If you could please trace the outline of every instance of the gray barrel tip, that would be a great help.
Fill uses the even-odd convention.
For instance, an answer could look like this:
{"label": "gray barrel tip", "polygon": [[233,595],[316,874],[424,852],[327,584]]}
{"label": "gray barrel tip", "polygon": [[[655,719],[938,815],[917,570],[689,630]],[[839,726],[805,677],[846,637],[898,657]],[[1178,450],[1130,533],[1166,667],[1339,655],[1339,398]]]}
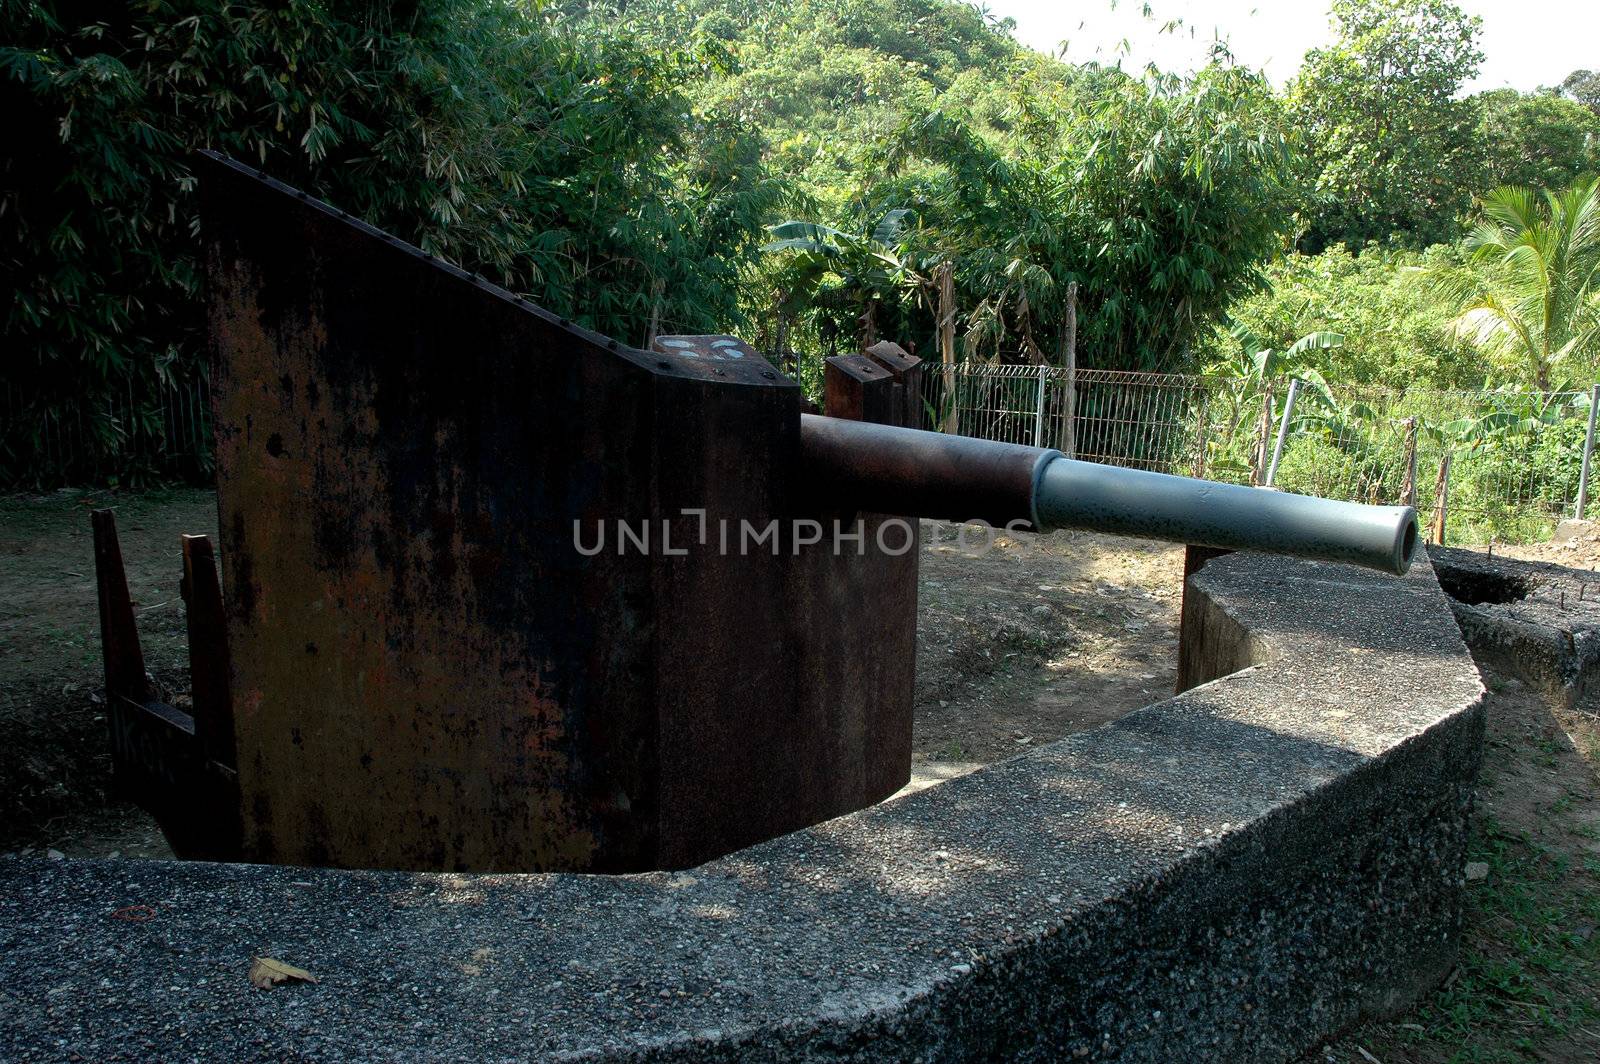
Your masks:
{"label": "gray barrel tip", "polygon": [[1414,559],[1421,541],[1417,512],[1412,506],[1401,507],[1401,520],[1396,534],[1393,572],[1397,575],[1404,575],[1409,569]]}

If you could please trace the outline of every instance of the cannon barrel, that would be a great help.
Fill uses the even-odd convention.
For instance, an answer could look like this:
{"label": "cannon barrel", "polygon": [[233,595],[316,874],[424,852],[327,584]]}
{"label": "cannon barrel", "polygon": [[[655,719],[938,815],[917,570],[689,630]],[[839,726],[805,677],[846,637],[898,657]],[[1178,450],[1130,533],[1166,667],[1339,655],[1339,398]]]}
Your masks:
{"label": "cannon barrel", "polygon": [[802,450],[813,491],[839,505],[900,516],[985,521],[998,527],[1022,525],[1040,531],[1081,528],[1224,549],[1245,549],[1355,564],[1399,575],[1408,569],[1419,541],[1414,508],[1365,505],[1073,460],[1054,450],[816,415],[802,416]]}

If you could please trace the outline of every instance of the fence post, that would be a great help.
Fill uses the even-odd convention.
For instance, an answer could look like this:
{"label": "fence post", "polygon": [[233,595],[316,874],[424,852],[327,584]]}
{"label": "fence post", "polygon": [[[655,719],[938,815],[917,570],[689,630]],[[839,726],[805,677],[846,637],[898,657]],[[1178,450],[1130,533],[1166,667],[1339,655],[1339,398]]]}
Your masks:
{"label": "fence post", "polygon": [[652,284],[652,310],[646,340],[642,348],[648,350],[653,346],[655,339],[660,332],[661,318],[661,301],[664,291],[664,280],[659,279]]}
{"label": "fence post", "polygon": [[1297,379],[1292,379],[1290,384],[1285,407],[1279,426],[1271,460],[1264,485],[1268,487],[1273,486],[1284,446],[1287,429],[1301,382]]}
{"label": "fence post", "polygon": [[1589,477],[1595,437],[1597,406],[1600,406],[1600,382],[1592,386],[1590,409],[1588,413],[1587,429],[1582,458],[1575,516],[1579,520],[1583,520],[1586,509]]}
{"label": "fence post", "polygon": [[1210,425],[1209,410],[1209,392],[1202,393],[1199,422],[1198,443],[1193,467],[1192,476],[1196,478],[1205,478]]}
{"label": "fence post", "polygon": [[1063,335],[1065,378],[1065,429],[1062,450],[1067,458],[1076,458],[1076,360],[1077,302],[1078,286],[1076,280],[1068,283],[1066,312]]}
{"label": "fence post", "polygon": [[1415,417],[1408,417],[1402,421],[1405,431],[1403,460],[1405,470],[1401,493],[1401,504],[1415,507],[1416,503],[1417,445],[1417,421]]}
{"label": "fence post", "polygon": [[1444,545],[1447,514],[1448,510],[1448,481],[1452,455],[1446,453],[1441,458],[1435,489],[1435,504],[1432,523],[1430,527],[1429,542],[1439,545]]}
{"label": "fence post", "polygon": [[790,376],[797,376],[797,367],[792,358],[792,354],[789,350],[789,320],[784,308],[784,303],[780,302],[775,309],[778,316],[776,331],[776,345],[780,371]]}
{"label": "fence post", "polygon": [[1048,366],[1042,362],[1038,366],[1038,376],[1033,447],[1043,447],[1045,400],[1045,394]]}
{"label": "fence post", "polygon": [[940,353],[944,391],[943,400],[947,405],[940,420],[940,432],[959,433],[959,407],[954,346],[954,333],[955,313],[952,267],[951,262],[944,262],[936,273],[938,292],[939,319],[937,326],[937,341]]}
{"label": "fence post", "polygon": [[1263,405],[1256,432],[1256,439],[1251,452],[1251,483],[1258,486],[1262,484],[1266,462],[1266,452],[1271,433],[1271,419],[1274,395],[1274,385],[1270,380],[1264,382]]}

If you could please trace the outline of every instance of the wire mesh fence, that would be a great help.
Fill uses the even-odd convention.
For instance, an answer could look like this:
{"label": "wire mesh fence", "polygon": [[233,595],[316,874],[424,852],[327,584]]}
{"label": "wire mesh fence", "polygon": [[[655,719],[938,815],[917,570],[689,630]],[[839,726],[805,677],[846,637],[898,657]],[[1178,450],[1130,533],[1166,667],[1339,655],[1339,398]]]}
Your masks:
{"label": "wire mesh fence", "polygon": [[924,399],[931,424],[945,431],[1056,448],[1079,459],[1241,483],[1272,483],[1286,490],[1371,503],[1416,505],[1430,526],[1443,507],[1450,541],[1525,540],[1544,536],[1576,506],[1591,399],[1587,392],[1401,390],[1331,385],[1310,374],[1291,389],[1291,381],[1085,370],[1072,373],[1050,366],[959,364],[926,373]]}
{"label": "wire mesh fence", "polygon": [[[1412,502],[1430,525],[1445,501],[1448,540],[1456,542],[1539,539],[1576,509],[1591,395],[1581,392],[1399,390],[1327,384],[1311,375],[1300,382],[1291,407],[1289,381],[1092,370],[1067,371],[1051,366],[964,364],[927,367],[924,397],[930,425],[966,435],[1056,448],[1083,460],[1242,483],[1272,482],[1286,490],[1373,503]],[[0,489],[50,488],[62,485],[168,479],[204,480],[211,470],[211,401],[206,379],[198,376],[164,383],[151,399],[138,399],[132,386],[95,403],[45,402],[0,381]]]}
{"label": "wire mesh fence", "polygon": [[212,468],[212,409],[208,381],[202,376],[164,381],[157,389],[135,389],[131,381],[98,400],[42,397],[0,379],[0,490],[43,489],[66,485],[135,483],[175,479],[194,480],[207,476]]}

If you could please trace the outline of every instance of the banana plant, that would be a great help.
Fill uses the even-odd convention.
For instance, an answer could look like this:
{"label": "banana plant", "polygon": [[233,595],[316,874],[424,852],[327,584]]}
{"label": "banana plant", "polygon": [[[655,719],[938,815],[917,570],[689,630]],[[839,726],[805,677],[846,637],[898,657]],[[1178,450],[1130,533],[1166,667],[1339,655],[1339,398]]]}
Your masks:
{"label": "banana plant", "polygon": [[1586,413],[1591,400],[1589,393],[1545,393],[1504,386],[1480,393],[1486,408],[1482,413],[1429,427],[1428,434],[1440,444],[1453,452],[1468,453],[1485,453],[1519,446],[1543,426],[1554,425],[1573,413]]}
{"label": "banana plant", "polygon": [[1233,450],[1239,431],[1256,417],[1268,383],[1286,376],[1301,380],[1303,393],[1310,401],[1310,410],[1302,410],[1301,418],[1336,415],[1340,409],[1322,375],[1309,367],[1295,369],[1297,363],[1308,351],[1333,349],[1344,345],[1345,335],[1329,331],[1313,331],[1281,351],[1267,346],[1254,331],[1236,322],[1229,331],[1239,345],[1232,353],[1211,363],[1203,371],[1211,401],[1222,398],[1222,437],[1208,442],[1208,451],[1214,452],[1207,463],[1212,469],[1246,472],[1249,464]]}
{"label": "banana plant", "polygon": [[910,210],[901,208],[887,211],[868,233],[852,233],[819,223],[793,220],[767,227],[771,240],[762,247],[763,253],[788,255],[784,288],[805,305],[859,307],[862,347],[876,340],[876,313],[879,304],[889,297],[920,290],[930,282],[913,267],[904,247],[915,216]]}

